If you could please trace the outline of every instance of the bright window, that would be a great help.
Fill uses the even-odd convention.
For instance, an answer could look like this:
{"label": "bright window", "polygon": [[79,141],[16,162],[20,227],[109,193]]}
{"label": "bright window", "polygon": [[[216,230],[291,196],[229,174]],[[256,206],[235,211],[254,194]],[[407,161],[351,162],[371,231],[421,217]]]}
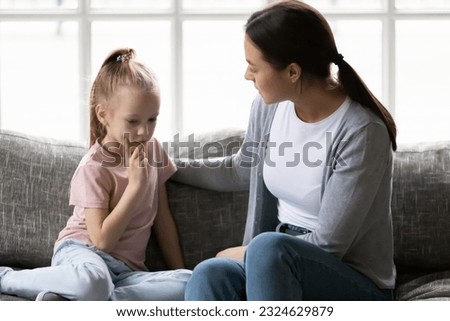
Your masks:
{"label": "bright window", "polygon": [[9,21],[0,23],[0,112],[1,128],[9,129],[36,135],[78,139],[80,125],[78,68],[79,70],[78,51],[78,24],[72,21],[59,22],[53,21]]}
{"label": "bright window", "polygon": [[[89,125],[88,102],[90,85],[103,60],[110,51],[118,47],[132,47],[137,51],[138,58],[155,70],[160,80],[162,91],[161,114],[156,134],[162,140],[171,140],[177,132],[184,135],[231,127],[246,128],[251,102],[256,93],[253,84],[243,79],[246,66],[243,51],[243,27],[248,16],[254,11],[266,5],[271,0],[4,0],[0,0],[0,128],[36,135],[87,142]],[[339,50],[366,82],[371,89],[393,113],[399,129],[399,142],[450,140],[447,120],[450,115],[450,103],[446,96],[450,90],[448,58],[450,54],[450,0],[311,0],[306,1],[322,11],[331,24]]]}

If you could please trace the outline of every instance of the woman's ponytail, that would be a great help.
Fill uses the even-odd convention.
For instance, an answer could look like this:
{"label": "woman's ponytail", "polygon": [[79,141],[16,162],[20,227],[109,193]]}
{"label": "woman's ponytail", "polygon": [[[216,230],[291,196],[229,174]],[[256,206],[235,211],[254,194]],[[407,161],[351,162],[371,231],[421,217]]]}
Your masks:
{"label": "woman's ponytail", "polygon": [[368,88],[364,82],[352,67],[344,60],[342,55],[338,54],[342,58],[332,60],[339,67],[338,78],[339,83],[347,94],[351,99],[370,109],[383,120],[387,128],[392,145],[394,152],[397,148],[396,138],[397,132],[395,122],[392,116],[389,112],[377,98],[373,94]]}

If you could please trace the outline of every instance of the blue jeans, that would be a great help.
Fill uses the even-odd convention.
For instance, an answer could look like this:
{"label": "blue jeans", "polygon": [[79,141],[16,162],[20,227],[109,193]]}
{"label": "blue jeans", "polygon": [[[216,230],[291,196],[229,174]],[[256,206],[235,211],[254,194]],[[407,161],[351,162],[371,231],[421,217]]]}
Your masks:
{"label": "blue jeans", "polygon": [[281,300],[285,301],[296,300],[392,300],[392,291],[379,289],[372,281],[337,258],[314,245],[293,236],[275,232],[268,232],[259,235],[252,240],[247,249],[244,262],[221,258],[214,258],[205,261],[196,266],[186,288],[185,300],[257,300],[266,301]]}
{"label": "blue jeans", "polygon": [[143,300],[183,300],[185,286],[192,272],[183,269],[171,271],[151,272],[137,272],[132,270],[125,264],[93,246],[73,240],[65,240],[59,245],[54,254],[51,267],[38,268],[30,270],[10,271],[2,276],[0,283],[2,293],[34,299],[40,291],[48,291],[56,293],[70,300],[128,300],[132,301]]}

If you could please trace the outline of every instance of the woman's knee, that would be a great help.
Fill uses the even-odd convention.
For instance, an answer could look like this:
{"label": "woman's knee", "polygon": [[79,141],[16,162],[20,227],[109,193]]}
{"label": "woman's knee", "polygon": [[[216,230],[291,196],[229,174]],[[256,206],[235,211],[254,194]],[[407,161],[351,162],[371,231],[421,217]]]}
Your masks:
{"label": "woman's knee", "polygon": [[254,255],[259,256],[263,255],[266,256],[275,254],[280,252],[285,245],[291,237],[285,234],[280,233],[276,232],[266,232],[258,235],[250,242],[247,248],[246,255],[247,258]]}
{"label": "woman's knee", "polygon": [[199,263],[194,269],[191,277],[187,285],[185,294],[186,300],[231,300],[238,299],[242,296],[242,292],[245,288],[245,273],[241,262],[229,259],[221,258],[212,258]]}
{"label": "woman's knee", "polygon": [[220,280],[220,278],[230,274],[236,273],[234,271],[238,263],[232,260],[223,258],[212,258],[201,262],[194,269],[191,276],[190,281],[196,278],[201,278],[204,282],[209,280],[214,281]]}
{"label": "woman's knee", "polygon": [[276,266],[292,260],[294,256],[298,256],[297,247],[294,249],[291,243],[300,243],[305,242],[288,235],[277,232],[266,232],[261,234],[260,234],[253,239],[248,246],[245,259],[245,264],[246,270],[251,269],[254,265],[258,270],[265,269],[276,268]]}

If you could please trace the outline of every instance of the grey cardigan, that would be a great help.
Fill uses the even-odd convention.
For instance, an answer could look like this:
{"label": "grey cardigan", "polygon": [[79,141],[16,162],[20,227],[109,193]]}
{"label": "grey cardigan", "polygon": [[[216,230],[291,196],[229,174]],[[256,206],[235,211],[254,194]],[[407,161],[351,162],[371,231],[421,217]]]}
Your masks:
{"label": "grey cardigan", "polygon": [[[378,287],[384,289],[394,289],[396,272],[393,260],[393,241],[391,215],[392,165],[392,149],[386,126],[378,116],[358,103],[352,101],[331,141],[327,142],[327,158],[322,180],[320,209],[318,217],[319,227],[311,233],[299,237],[331,253],[375,282]],[[243,144],[237,154],[221,158],[214,162],[208,161],[208,167],[200,160],[175,159],[179,169],[173,178],[177,181],[217,191],[249,190],[249,199],[247,219],[243,244],[248,244],[253,237],[265,231],[274,231],[277,224],[277,200],[267,189],[263,180],[263,168],[271,125],[278,105],[267,105],[258,96],[253,103],[248,127]]]}

